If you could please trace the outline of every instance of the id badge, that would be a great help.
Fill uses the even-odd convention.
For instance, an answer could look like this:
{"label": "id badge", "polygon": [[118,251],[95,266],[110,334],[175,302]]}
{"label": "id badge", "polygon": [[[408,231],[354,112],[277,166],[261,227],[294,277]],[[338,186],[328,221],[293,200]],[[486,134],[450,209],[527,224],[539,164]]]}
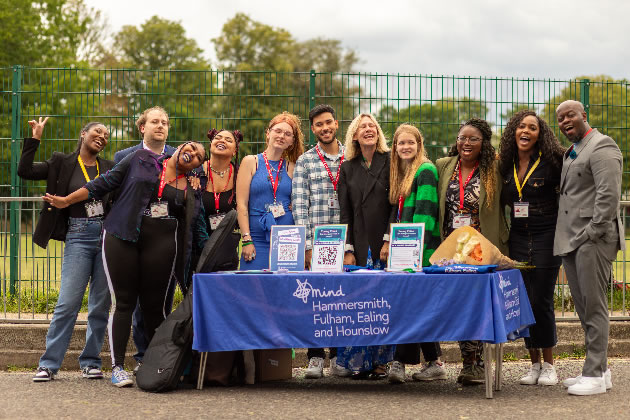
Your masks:
{"label": "id badge", "polygon": [[517,218],[527,218],[528,216],[528,206],[529,208],[528,202],[515,202],[514,205],[514,217]]}
{"label": "id badge", "polygon": [[282,204],[277,203],[269,206],[269,210],[270,210],[274,218],[277,218],[282,216],[286,214],[282,205]]}
{"label": "id badge", "polygon": [[155,218],[166,217],[169,215],[168,210],[168,204],[167,202],[157,201],[159,202],[155,202],[151,203],[150,209],[151,217]]}
{"label": "id badge", "polygon": [[225,214],[218,214],[209,217],[209,221],[211,230],[216,230],[216,229],[219,225],[225,216]]}
{"label": "id badge", "polygon": [[328,201],[328,205],[330,209],[339,209],[339,204],[338,197],[335,195],[334,195],[330,197]]}
{"label": "id badge", "polygon": [[101,200],[94,200],[94,201],[86,203],[85,204],[86,213],[89,218],[96,217],[100,217],[104,215],[104,209],[103,204]]}
{"label": "id badge", "polygon": [[470,215],[455,215],[453,219],[453,228],[456,229],[465,226],[470,226],[472,221]]}

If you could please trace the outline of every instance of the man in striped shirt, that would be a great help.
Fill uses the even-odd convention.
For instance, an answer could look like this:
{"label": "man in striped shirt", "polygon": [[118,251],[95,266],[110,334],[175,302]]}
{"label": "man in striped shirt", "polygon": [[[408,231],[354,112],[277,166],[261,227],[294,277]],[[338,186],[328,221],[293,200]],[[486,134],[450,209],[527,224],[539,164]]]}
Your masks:
{"label": "man in striped shirt", "polygon": [[[340,216],[339,203],[336,192],[340,166],[343,161],[344,147],[336,138],[338,124],[334,109],[328,105],[321,104],[313,108],[309,113],[309,119],[311,128],[317,139],[317,145],[299,157],[294,171],[292,183],[292,209],[295,225],[306,225],[306,235],[305,268],[310,269],[312,253],[313,229],[316,225],[340,223]],[[316,379],[323,377],[323,366],[325,355],[325,348],[308,348],[309,365],[306,374],[306,378]],[[336,348],[330,348],[331,372],[338,376],[348,376],[350,371],[336,364]]]}

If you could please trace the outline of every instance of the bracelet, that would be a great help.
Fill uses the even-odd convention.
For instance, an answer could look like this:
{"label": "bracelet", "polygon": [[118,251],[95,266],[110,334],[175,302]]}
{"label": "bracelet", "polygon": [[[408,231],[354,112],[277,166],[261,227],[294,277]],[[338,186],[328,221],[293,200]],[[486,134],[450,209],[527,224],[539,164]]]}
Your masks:
{"label": "bracelet", "polygon": [[244,233],[241,234],[242,238],[249,237],[247,236],[251,237],[250,233],[248,232]]}
{"label": "bracelet", "polygon": [[242,242],[242,246],[253,245],[253,241],[249,240],[251,241],[246,241]]}

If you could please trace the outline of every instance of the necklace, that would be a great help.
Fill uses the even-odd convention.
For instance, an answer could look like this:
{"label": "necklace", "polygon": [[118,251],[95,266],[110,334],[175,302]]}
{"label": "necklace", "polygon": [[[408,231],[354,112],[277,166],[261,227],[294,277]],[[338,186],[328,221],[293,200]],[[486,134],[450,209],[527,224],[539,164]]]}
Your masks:
{"label": "necklace", "polygon": [[209,163],[210,170],[218,175],[222,178],[223,178],[225,174],[231,167],[231,165],[229,165],[227,166],[229,167],[222,171],[218,171],[213,168],[212,167]]}

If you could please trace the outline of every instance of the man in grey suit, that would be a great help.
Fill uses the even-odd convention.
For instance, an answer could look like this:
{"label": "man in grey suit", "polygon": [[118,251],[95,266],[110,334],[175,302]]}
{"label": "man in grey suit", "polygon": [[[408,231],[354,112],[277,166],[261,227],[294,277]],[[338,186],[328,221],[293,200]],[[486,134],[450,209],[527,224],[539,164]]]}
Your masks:
{"label": "man in grey suit", "polygon": [[[136,121],[136,126],[144,138],[139,144],[116,152],[114,156],[114,162],[119,163],[122,159],[138,150],[147,149],[159,155],[165,154],[170,156],[174,153],[176,149],[166,144],[170,124],[168,114],[162,107],[155,106],[145,110]],[[145,337],[143,315],[138,302],[133,314],[133,322],[132,335],[137,351],[134,355],[137,364],[134,370],[135,375],[142,362],[144,354],[149,344]],[[167,294],[165,306],[171,308],[174,294],[175,283],[174,281]]]}
{"label": "man in grey suit", "polygon": [[565,155],[561,176],[559,209],[554,244],[554,254],[561,256],[573,300],[585,334],[586,357],[581,376],[563,381],[570,395],[589,395],[603,393],[612,387],[610,371],[607,367],[607,353],[609,329],[607,298],[607,289],[612,273],[612,262],[616,257],[618,250],[625,248],[624,233],[619,210],[619,203],[621,194],[622,154],[614,140],[590,127],[583,105],[579,102],[570,100],[560,104],[555,111],[560,130],[573,144]]}

